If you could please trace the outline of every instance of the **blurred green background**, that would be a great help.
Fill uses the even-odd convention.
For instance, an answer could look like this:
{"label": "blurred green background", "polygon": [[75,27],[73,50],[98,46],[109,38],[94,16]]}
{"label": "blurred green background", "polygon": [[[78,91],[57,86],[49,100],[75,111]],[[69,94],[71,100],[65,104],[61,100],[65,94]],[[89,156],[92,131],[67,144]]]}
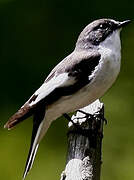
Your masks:
{"label": "blurred green background", "polygon": [[[126,1],[118,0],[109,1],[105,0],[83,1],[75,0],[71,1],[55,0],[0,0],[0,72],[1,81],[0,106],[0,180],[20,180],[22,175],[29,148],[32,128],[32,119],[28,119],[11,131],[3,130],[3,125],[7,120],[31,95],[43,82],[45,78],[53,67],[73,50],[78,36],[82,29],[90,22],[95,19],[106,17],[121,20],[131,19],[132,23],[125,28],[122,33],[122,66],[120,76],[114,85],[102,99],[105,104],[105,115],[108,121],[108,125],[104,127],[103,151],[102,180],[134,180],[134,122],[133,118],[134,106],[134,47],[134,23],[133,19],[134,15],[134,1]],[[63,117],[53,123],[47,134],[41,144],[33,167],[26,180],[60,179],[60,172],[64,169],[66,156],[67,142],[66,134],[67,130],[67,121]]]}

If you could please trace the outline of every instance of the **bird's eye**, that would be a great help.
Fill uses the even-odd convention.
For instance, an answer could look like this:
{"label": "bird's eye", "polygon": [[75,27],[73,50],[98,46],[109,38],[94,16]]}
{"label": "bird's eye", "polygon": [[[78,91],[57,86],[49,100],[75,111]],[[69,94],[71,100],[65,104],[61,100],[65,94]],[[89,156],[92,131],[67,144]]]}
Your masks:
{"label": "bird's eye", "polygon": [[99,27],[101,29],[107,29],[108,28],[106,23],[102,23],[104,24],[100,24]]}

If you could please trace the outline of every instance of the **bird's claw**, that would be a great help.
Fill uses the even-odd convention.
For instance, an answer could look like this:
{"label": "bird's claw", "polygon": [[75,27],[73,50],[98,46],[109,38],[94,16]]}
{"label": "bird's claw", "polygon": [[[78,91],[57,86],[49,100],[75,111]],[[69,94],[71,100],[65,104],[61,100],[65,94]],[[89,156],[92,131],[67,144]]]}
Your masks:
{"label": "bird's claw", "polygon": [[95,112],[97,113],[92,114],[85,112],[81,110],[78,110],[76,111],[82,113],[86,116],[82,117],[74,118],[76,119],[81,119],[85,118],[90,119],[90,118],[99,120],[98,119],[98,118],[103,120],[103,121],[107,126],[107,121],[105,117],[100,113],[100,111]]}

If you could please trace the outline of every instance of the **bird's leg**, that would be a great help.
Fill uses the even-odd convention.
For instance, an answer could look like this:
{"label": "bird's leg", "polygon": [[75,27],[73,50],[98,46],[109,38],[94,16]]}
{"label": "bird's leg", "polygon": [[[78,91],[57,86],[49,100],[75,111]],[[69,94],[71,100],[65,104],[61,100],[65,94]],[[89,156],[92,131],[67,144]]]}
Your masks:
{"label": "bird's leg", "polygon": [[[77,117],[72,120],[71,118],[67,113],[66,115],[66,113],[62,115],[70,122],[72,122],[72,123],[76,129],[70,130],[69,129],[68,136],[71,133],[78,134],[89,137],[89,136],[93,136],[94,134],[95,132],[96,134],[96,129],[98,125],[98,120],[101,120],[105,122],[106,124],[107,122],[107,120],[103,117],[102,116],[99,111],[94,114],[87,113],[81,110],[77,110],[80,112],[84,114],[86,116],[82,117]],[[82,126],[80,126],[77,122],[76,124],[73,120],[76,119],[84,119],[82,118],[87,118],[87,119],[92,125],[91,124],[90,129],[86,129],[84,128],[83,130]],[[103,138],[103,134],[101,129],[100,127],[100,131],[98,131],[100,137]]]}
{"label": "bird's leg", "polygon": [[78,119],[89,118],[93,118],[94,116],[94,115],[87,113],[81,110],[77,110],[76,112],[79,112],[84,114],[85,116],[81,117],[77,117],[73,119]]}
{"label": "bird's leg", "polygon": [[107,125],[107,121],[104,117],[100,117],[101,116],[100,111],[98,111],[93,115],[89,113],[85,112],[81,110],[78,110],[76,111],[82,113],[86,116],[82,117],[77,118],[77,119],[90,118],[97,118],[98,116],[102,119],[105,124]]}
{"label": "bird's leg", "polygon": [[91,118],[95,116],[91,114],[83,111],[82,110],[78,110],[76,111],[82,113],[86,116],[80,118],[89,118],[90,117]]}
{"label": "bird's leg", "polygon": [[[67,135],[69,135],[71,133],[83,135],[83,136],[87,136],[88,138],[89,134],[89,130],[85,129],[82,128],[79,124],[74,122],[70,117],[69,115],[65,113],[65,114],[62,115],[70,122],[72,122],[72,123],[76,129],[70,130],[68,131]],[[75,118],[78,119],[80,118]]]}
{"label": "bird's leg", "polygon": [[[82,117],[78,117],[77,119],[87,118],[87,121],[88,119],[91,123],[92,121],[92,128],[88,130],[91,132],[93,130],[91,129],[96,129],[99,119],[100,120],[102,121],[101,125],[104,121],[105,124],[107,124],[107,121],[104,116],[100,111],[95,112],[94,114],[90,114],[81,110],[78,110],[76,111],[82,113],[86,116]],[[100,137],[103,138],[102,128],[100,126],[100,130],[98,132]]]}
{"label": "bird's leg", "polygon": [[64,113],[63,115],[70,123],[71,121],[75,128],[76,127],[77,129],[81,129],[81,127],[76,123],[74,123],[74,122],[68,114]]}

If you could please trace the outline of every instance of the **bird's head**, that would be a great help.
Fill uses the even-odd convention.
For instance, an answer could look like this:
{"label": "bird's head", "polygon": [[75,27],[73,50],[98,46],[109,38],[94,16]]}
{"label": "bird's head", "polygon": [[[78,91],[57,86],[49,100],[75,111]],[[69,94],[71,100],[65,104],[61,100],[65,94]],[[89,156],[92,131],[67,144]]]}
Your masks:
{"label": "bird's head", "polygon": [[79,48],[86,49],[91,48],[91,47],[100,45],[100,43],[102,43],[114,33],[117,34],[119,34],[122,27],[126,26],[130,21],[130,20],[123,21],[121,22],[110,19],[99,19],[94,21],[85,27],[83,31],[81,32],[79,36],[76,45],[76,49],[77,47]]}

